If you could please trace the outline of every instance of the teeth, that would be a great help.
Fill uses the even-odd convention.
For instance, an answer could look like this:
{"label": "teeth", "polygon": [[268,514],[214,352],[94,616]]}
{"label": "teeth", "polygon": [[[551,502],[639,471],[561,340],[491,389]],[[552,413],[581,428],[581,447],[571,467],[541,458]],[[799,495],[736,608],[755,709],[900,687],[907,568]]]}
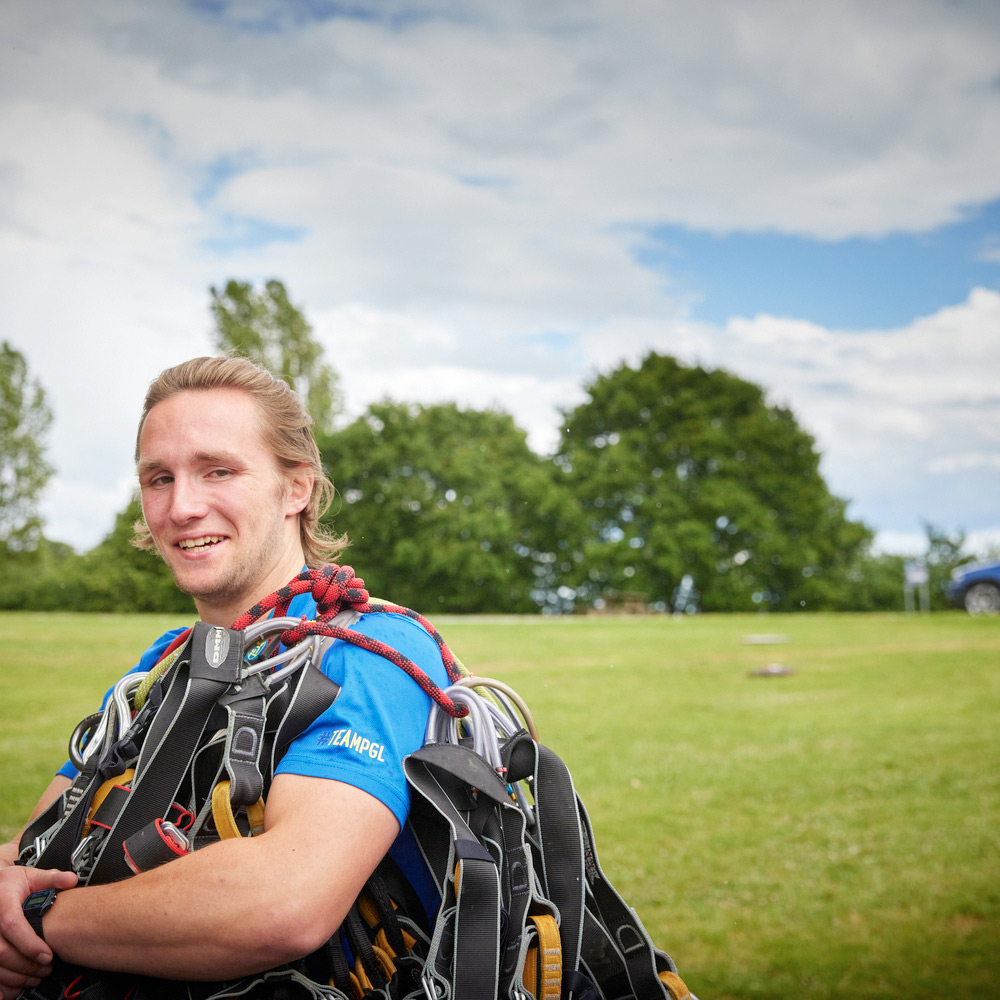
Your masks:
{"label": "teeth", "polygon": [[204,536],[196,539],[185,539],[178,542],[178,546],[185,549],[193,549],[203,547],[221,541],[224,536]]}

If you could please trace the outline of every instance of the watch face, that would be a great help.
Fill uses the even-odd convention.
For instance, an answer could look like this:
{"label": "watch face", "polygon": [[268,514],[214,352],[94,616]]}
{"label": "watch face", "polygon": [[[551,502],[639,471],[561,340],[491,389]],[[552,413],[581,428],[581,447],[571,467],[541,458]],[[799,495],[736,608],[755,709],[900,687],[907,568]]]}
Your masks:
{"label": "watch face", "polygon": [[28,896],[23,905],[23,912],[41,915],[45,913],[51,906],[54,901],[58,890],[50,889],[33,893]]}

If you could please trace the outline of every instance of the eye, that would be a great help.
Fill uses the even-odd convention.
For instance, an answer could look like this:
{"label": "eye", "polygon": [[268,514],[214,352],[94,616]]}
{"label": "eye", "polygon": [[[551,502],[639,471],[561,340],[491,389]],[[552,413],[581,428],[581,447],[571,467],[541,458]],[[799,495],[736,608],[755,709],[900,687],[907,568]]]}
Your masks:
{"label": "eye", "polygon": [[160,474],[150,478],[147,482],[148,487],[157,488],[166,486],[173,482],[173,477],[166,474]]}
{"label": "eye", "polygon": [[209,478],[216,479],[228,479],[232,474],[232,470],[227,468],[218,468],[210,471]]}

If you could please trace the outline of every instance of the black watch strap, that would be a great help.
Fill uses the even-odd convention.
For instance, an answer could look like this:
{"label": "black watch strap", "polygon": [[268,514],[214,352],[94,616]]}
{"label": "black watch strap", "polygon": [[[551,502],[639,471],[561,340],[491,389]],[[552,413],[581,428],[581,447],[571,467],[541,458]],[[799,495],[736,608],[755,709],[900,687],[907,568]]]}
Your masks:
{"label": "black watch strap", "polygon": [[29,895],[22,905],[23,914],[34,931],[39,937],[45,940],[42,925],[43,917],[52,906],[58,893],[57,889],[50,889],[35,892]]}

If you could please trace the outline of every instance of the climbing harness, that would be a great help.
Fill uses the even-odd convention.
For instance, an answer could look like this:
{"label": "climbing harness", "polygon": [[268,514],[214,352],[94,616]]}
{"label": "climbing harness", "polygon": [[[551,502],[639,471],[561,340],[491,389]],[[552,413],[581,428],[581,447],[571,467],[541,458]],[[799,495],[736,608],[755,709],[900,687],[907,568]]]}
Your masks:
{"label": "climbing harness", "polygon": [[[18,864],[74,870],[83,884],[102,884],[138,874],[220,839],[258,835],[263,829],[264,804],[276,766],[289,743],[332,704],[340,689],[318,669],[329,642],[344,640],[392,661],[424,689],[433,702],[422,747],[402,762],[411,793],[410,829],[441,899],[432,919],[400,868],[387,855],[367,882],[339,931],[317,952],[282,968],[224,983],[183,983],[65,966],[57,960],[52,976],[20,994],[21,1000],[265,1000],[629,1000],[683,1000],[691,996],[668,955],[655,948],[639,920],[610,884],[599,866],[589,820],[563,761],[541,743],[529,709],[515,692],[501,681],[470,675],[428,620],[408,609],[371,599],[352,568],[331,565],[304,572],[224,629],[200,622],[174,639],[152,671],[129,674],[115,685],[103,711],[83,719],[72,735],[69,754],[80,772],[68,790],[28,827],[21,839]],[[415,619],[436,641],[450,682],[443,690],[401,653],[350,628],[363,613],[394,612]],[[292,598],[309,591],[317,603],[313,622],[286,617]]]}

